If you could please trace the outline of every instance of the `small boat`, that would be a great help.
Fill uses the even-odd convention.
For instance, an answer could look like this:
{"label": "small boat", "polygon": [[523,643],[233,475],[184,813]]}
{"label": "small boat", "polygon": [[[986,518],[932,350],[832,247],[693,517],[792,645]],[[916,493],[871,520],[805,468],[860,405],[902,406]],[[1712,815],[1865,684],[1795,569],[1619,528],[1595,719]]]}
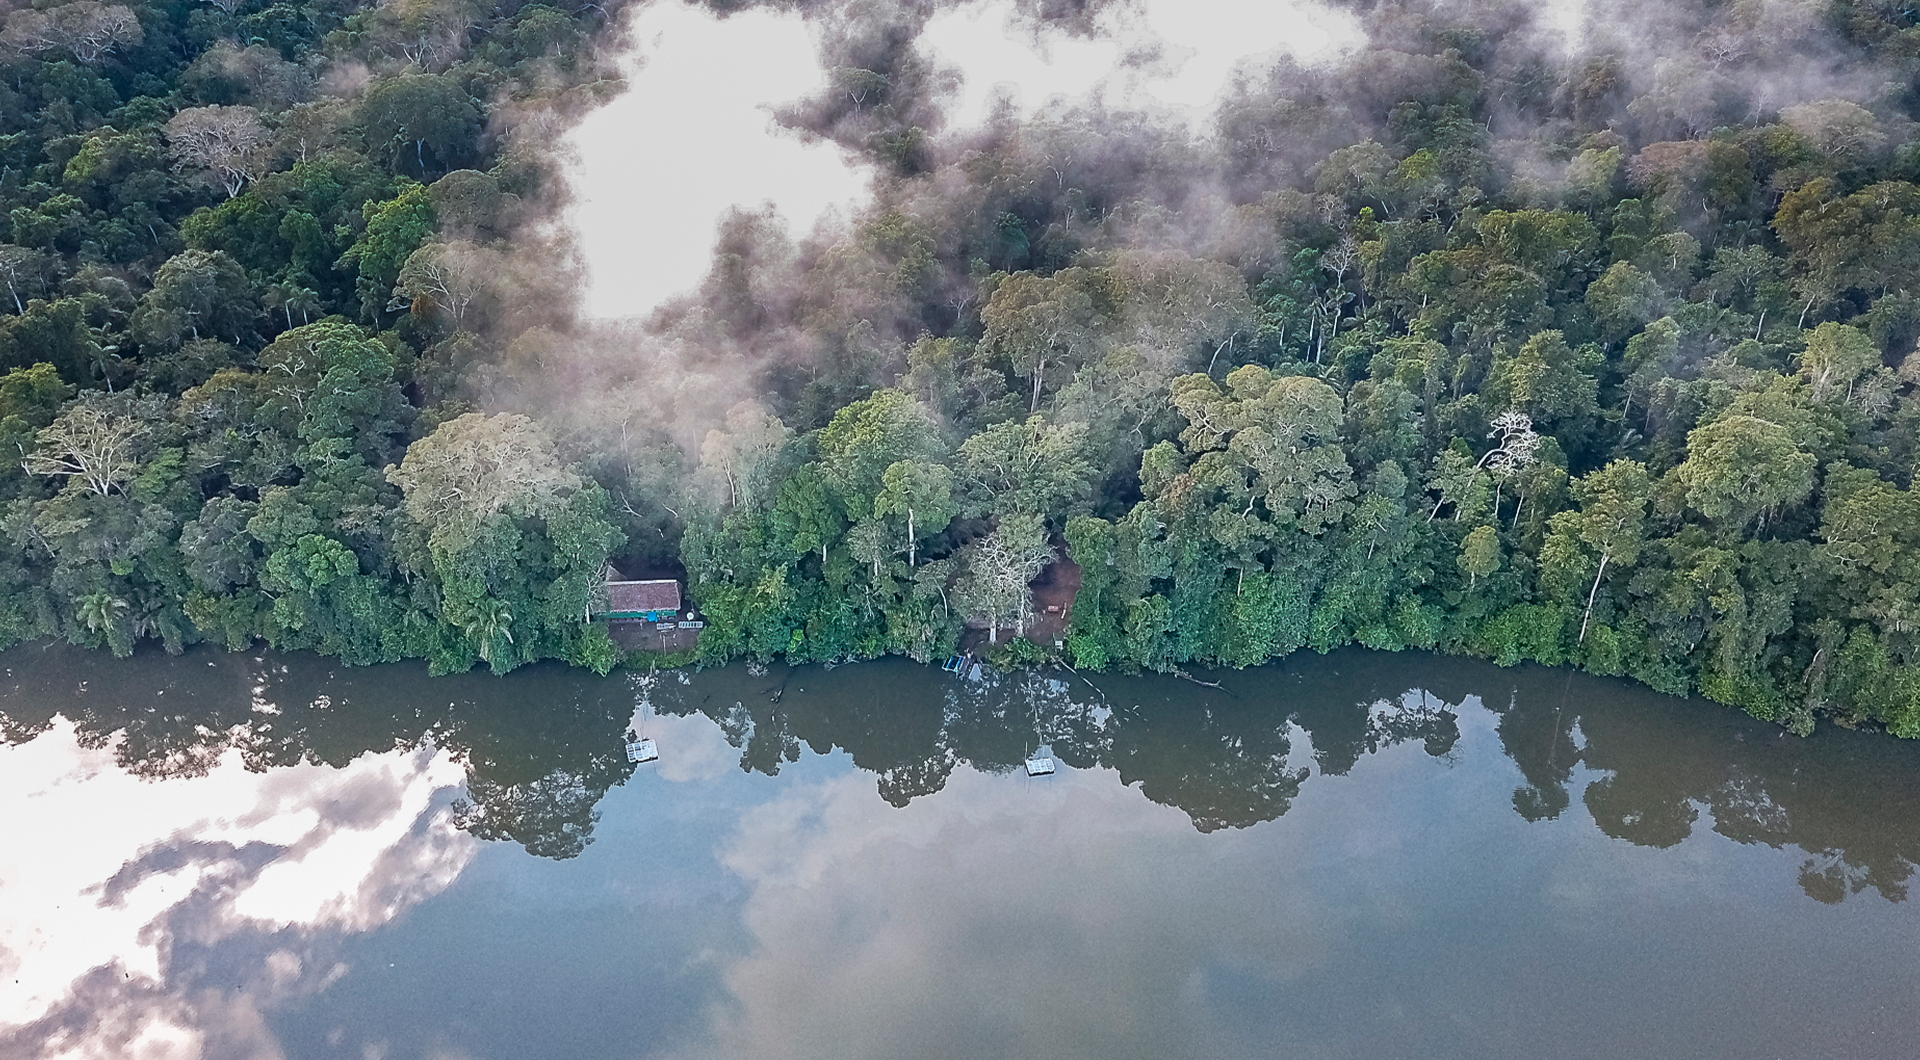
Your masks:
{"label": "small boat", "polygon": [[1026,760],[1025,766],[1028,777],[1054,774],[1056,767],[1055,760],[1049,755],[1038,754]]}
{"label": "small boat", "polygon": [[954,655],[947,660],[943,665],[943,672],[959,675],[963,670],[966,663],[966,657],[959,655]]}
{"label": "small boat", "polygon": [[649,738],[642,738],[627,743],[626,748],[628,760],[633,763],[643,763],[653,761],[659,757],[655,741]]}

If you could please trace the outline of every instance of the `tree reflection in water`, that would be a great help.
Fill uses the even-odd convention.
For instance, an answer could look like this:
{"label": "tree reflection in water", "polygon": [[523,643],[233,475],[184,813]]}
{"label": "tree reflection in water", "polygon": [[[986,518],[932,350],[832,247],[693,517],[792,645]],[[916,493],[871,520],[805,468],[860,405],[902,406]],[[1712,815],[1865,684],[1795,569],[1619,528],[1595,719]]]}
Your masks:
{"label": "tree reflection in water", "polygon": [[632,773],[620,737],[631,719],[633,700],[624,687],[554,666],[531,668],[526,680],[500,681],[482,673],[430,679],[424,667],[405,664],[357,669],[307,654],[263,655],[194,651],[178,657],[143,652],[131,661],[111,663],[61,645],[8,652],[0,691],[0,735],[14,744],[34,737],[61,715],[74,721],[83,743],[102,747],[122,733],[115,755],[123,769],[152,778],[202,775],[232,748],[250,770],[263,770],[303,762],[343,766],[362,754],[431,745],[450,751],[466,768],[466,796],[456,806],[456,822],[479,838],[515,840],[536,856],[575,857],[590,843],[601,797]]}
{"label": "tree reflection in water", "polygon": [[[1920,747],[1877,734],[1824,731],[1805,741],[1718,707],[1668,699],[1625,684],[1537,668],[1502,670],[1476,662],[1352,650],[1221,676],[1218,690],[1168,676],[1086,678],[1065,672],[1007,676],[976,685],[899,661],[751,676],[736,668],[657,682],[654,709],[710,717],[740,754],[740,769],[772,776],[808,751],[844,751],[893,807],[941,790],[957,767],[1011,774],[1042,743],[1071,768],[1109,768],[1152,801],[1182,809],[1200,831],[1245,827],[1282,817],[1314,775],[1340,776],[1395,745],[1416,744],[1434,758],[1455,757],[1462,714],[1474,701],[1492,711],[1498,744],[1520,774],[1512,807],[1530,822],[1564,817],[1575,794],[1602,833],[1646,848],[1674,847],[1703,820],[1732,841],[1805,851],[1799,882],[1809,896],[1831,903],[1868,890],[1901,901],[1920,848]],[[154,779],[204,773],[231,747],[258,771],[302,761],[343,765],[362,753],[431,744],[452,751],[468,772],[458,823],[480,838],[514,840],[539,857],[571,858],[591,842],[599,800],[632,773],[621,744],[637,703],[632,681],[536,666],[504,679],[479,674],[437,679],[410,665],[355,670],[306,655],[151,654],[113,665],[61,646],[9,652],[0,697],[0,738],[25,742],[65,714],[95,746],[114,741],[123,767]]]}

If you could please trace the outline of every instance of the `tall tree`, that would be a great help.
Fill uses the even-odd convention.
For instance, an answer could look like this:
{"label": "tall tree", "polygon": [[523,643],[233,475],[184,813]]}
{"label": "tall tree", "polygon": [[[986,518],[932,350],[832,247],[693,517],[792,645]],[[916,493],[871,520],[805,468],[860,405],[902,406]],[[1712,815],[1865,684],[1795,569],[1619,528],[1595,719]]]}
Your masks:
{"label": "tall tree", "polygon": [[1637,562],[1644,539],[1645,524],[1651,481],[1644,465],[1634,461],[1618,460],[1575,481],[1573,493],[1581,506],[1576,527],[1580,540],[1598,555],[1598,566],[1587,597],[1579,639],[1580,644],[1585,641],[1599,587],[1609,565],[1629,566]]}
{"label": "tall tree", "polygon": [[183,109],[167,122],[165,131],[171,153],[181,168],[203,172],[224,190],[229,199],[236,197],[247,184],[258,177],[266,161],[270,135],[253,107],[213,105]]}

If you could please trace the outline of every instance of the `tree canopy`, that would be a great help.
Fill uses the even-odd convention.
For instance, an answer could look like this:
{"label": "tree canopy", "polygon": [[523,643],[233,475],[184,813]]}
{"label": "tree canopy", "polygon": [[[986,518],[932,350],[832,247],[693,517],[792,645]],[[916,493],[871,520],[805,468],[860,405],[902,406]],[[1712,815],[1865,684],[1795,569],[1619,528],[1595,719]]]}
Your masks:
{"label": "tree canopy", "polygon": [[1728,704],[1806,732],[1819,716],[1920,737],[1914,480],[1920,448],[1920,120],[1912,12],[1858,0],[1808,7],[1623,0],[1654,38],[1548,46],[1521,2],[1360,4],[1368,42],[1319,68],[1276,59],[1234,81],[1209,128],[1089,102],[947,129],[942,85],[905,30],[883,42],[826,34],[827,88],[778,116],[873,163],[872,203],[797,240],[762,213],[723,221],[709,277],[643,327],[617,332],[581,318],[554,230],[556,137],[613,82],[614,7],[216,3],[71,0],[6,12],[0,33],[0,416],[1,644],[52,635],[125,654],[139,641],[312,648],[357,663],[425,657],[437,672],[559,658],[605,671],[626,658],[593,610],[608,568],[681,579],[706,622],[695,660],[933,658],[983,642],[1000,662],[1176,671],[1356,645],[1570,665]]}

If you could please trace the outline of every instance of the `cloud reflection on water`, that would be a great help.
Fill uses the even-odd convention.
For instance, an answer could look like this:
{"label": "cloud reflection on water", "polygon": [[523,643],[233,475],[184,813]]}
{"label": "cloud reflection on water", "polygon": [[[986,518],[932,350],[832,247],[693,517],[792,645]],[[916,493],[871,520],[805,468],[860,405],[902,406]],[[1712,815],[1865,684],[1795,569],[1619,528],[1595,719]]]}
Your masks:
{"label": "cloud reflection on water", "polygon": [[[358,672],[299,655],[271,662],[271,714],[249,708],[261,680],[229,681],[201,657],[146,656],[70,700],[33,685],[0,702],[26,743],[0,750],[0,807],[24,823],[0,867],[0,964],[35,990],[2,998],[0,1056],[306,1056],[371,1047],[389,1057],[666,1056],[889,1056],[928,1051],[980,1055],[1266,1055],[1281,1040],[1297,1055],[1355,1055],[1338,1034],[1358,1027],[1381,1055],[1403,1055],[1436,1033],[1466,1050],[1506,1013],[1582,1010],[1477,1055],[1544,1055],[1542,1034],[1647,1042],[1700,1024],[1688,1011],[1747,1012],[1782,967],[1811,982],[1858,963],[1847,995],[1770,999],[1748,1036],[1667,1053],[1709,1056],[1801,1029],[1868,1021],[1911,970],[1902,896],[1916,843],[1913,745],[1847,733],[1798,742],[1742,717],[1584,677],[1355,651],[1221,676],[1221,690],[1168,678],[1013,677],[971,685],[898,660],[843,668],[658,675],[640,715],[641,678],[539,668],[515,676],[433,679],[403,667]],[[588,823],[606,808],[602,840],[547,860],[450,832],[446,808],[463,776],[512,792],[489,821]],[[664,758],[634,773],[618,739],[631,720],[659,739]],[[1067,767],[1053,779],[1027,779],[1018,763],[1040,741]],[[537,805],[540,791],[581,777],[565,813]],[[158,762],[205,762],[157,783],[131,747]],[[166,711],[140,708],[139,683],[166,684]],[[206,674],[200,701],[166,674]],[[536,831],[503,832],[537,852]],[[1634,1024],[1635,1005],[1667,1016]]]}
{"label": "cloud reflection on water", "polygon": [[[1350,924],[1404,921],[1412,915],[1325,883],[1373,857],[1391,859],[1426,830],[1442,804],[1413,795],[1445,792],[1445,802],[1470,802],[1500,788],[1454,786],[1416,743],[1373,755],[1361,790],[1327,791],[1314,810],[1278,824],[1213,831],[1110,766],[1088,766],[1041,779],[959,763],[936,795],[889,808],[876,799],[867,773],[783,786],[774,798],[747,811],[719,847],[719,861],[749,889],[740,919],[756,945],[723,973],[729,997],[708,1013],[710,1038],[669,1056],[882,1058],[917,1055],[1131,1057],[1258,1055],[1264,1051],[1242,996],[1315,974],[1347,947]],[[1052,699],[1051,717],[1095,718],[1096,703],[1070,703],[1065,684],[1024,689]],[[1417,696],[1370,711],[1387,722],[1421,716],[1426,705]],[[1048,723],[1057,750],[1078,738]],[[1206,768],[1175,748],[1179,768]],[[949,702],[949,724],[965,725]]]}
{"label": "cloud reflection on water", "polygon": [[1307,969],[1325,952],[1337,923],[1308,890],[1274,891],[1275,864],[1243,843],[1224,851],[1174,809],[1152,805],[1106,770],[1073,771],[1042,781],[984,774],[962,766],[939,795],[894,811],[876,805],[869,782],[858,776],[784,789],[779,798],[748,813],[722,848],[722,862],[752,888],[741,917],[758,946],[724,973],[732,1002],[713,1013],[713,1038],[688,1056],[877,1058],[932,1054],[1140,1057],[1230,1054],[1231,1021],[1213,1021],[1203,971],[1216,963]]}
{"label": "cloud reflection on water", "polygon": [[[243,768],[238,750],[228,750],[204,773],[153,783],[120,768],[113,745],[84,744],[72,722],[61,718],[33,741],[0,748],[0,805],[15,807],[0,848],[0,970],[17,985],[0,993],[0,1052],[18,1056],[182,1057],[279,1054],[261,1022],[261,1005],[286,995],[321,989],[340,972],[323,958],[322,934],[371,930],[448,885],[473,856],[477,843],[452,828],[445,804],[465,773],[450,755],[430,748],[363,754],[341,768],[301,764],[260,773]],[[237,963],[223,959],[221,949],[243,934],[254,951]]]}

